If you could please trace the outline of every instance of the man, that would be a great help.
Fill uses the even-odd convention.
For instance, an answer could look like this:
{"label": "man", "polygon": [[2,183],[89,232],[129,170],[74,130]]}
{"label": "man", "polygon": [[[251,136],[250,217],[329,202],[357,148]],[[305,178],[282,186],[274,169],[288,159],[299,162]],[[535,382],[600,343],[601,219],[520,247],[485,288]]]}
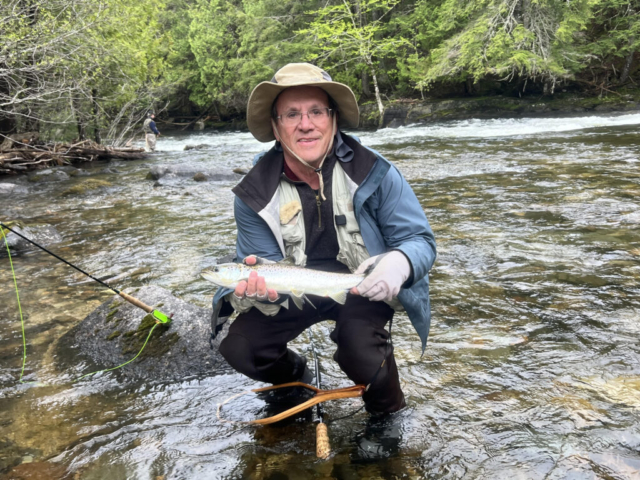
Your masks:
{"label": "man", "polygon": [[406,310],[425,347],[430,321],[427,274],[436,257],[434,237],[418,200],[397,169],[377,153],[362,146],[358,140],[339,131],[337,126],[356,127],[359,119],[358,104],[349,86],[332,81],[326,72],[310,64],[289,64],[279,70],[271,81],[259,84],[253,91],[248,102],[247,124],[254,137],[263,142],[276,141],[275,147],[257,158],[253,168],[235,188],[235,218],[237,225],[237,258],[251,265],[256,262],[255,256],[277,261],[291,256],[299,266],[334,272],[363,272],[371,265],[375,266],[362,283],[353,289],[343,306],[328,298],[312,296],[300,311],[285,295],[281,296],[253,271],[247,282],[240,282],[235,290],[221,289],[214,296],[213,339],[233,309],[239,313],[218,349],[233,368],[255,380],[276,384],[297,381],[309,382],[312,378],[304,358],[287,348],[287,344],[312,325],[324,320],[335,320],[335,328],[329,337],[338,345],[333,358],[353,382],[370,386],[363,396],[367,410],[373,414],[385,414],[397,411],[405,406],[387,325],[397,310]]}
{"label": "man", "polygon": [[150,152],[154,152],[156,148],[156,140],[160,133],[157,128],[154,120],[156,116],[152,113],[149,113],[143,124],[143,129],[145,133],[145,151]]}

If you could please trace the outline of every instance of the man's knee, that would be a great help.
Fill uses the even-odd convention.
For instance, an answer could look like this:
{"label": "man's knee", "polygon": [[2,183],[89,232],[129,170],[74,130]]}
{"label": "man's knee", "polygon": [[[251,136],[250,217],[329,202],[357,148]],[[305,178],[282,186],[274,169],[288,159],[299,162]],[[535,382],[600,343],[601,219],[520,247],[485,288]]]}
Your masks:
{"label": "man's knee", "polygon": [[362,368],[367,366],[371,369],[380,364],[387,349],[388,332],[382,328],[376,328],[370,325],[366,327],[360,324],[346,322],[334,330],[331,334],[331,338],[337,345],[337,349],[334,358],[345,372],[353,367]]}
{"label": "man's knee", "polygon": [[229,333],[222,341],[219,347],[220,353],[231,366],[237,371],[252,378],[257,377],[257,372],[254,360],[254,352],[249,342],[244,336],[237,334]]}

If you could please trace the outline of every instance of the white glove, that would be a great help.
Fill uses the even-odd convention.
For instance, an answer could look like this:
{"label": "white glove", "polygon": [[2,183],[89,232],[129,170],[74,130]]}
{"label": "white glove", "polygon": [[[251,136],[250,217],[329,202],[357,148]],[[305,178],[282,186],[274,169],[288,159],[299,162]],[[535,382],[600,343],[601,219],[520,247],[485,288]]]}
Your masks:
{"label": "white glove", "polygon": [[402,286],[407,280],[411,273],[411,266],[406,256],[399,251],[394,250],[385,254],[371,257],[360,264],[354,274],[363,274],[370,266],[375,264],[372,270],[356,288],[360,295],[368,298],[372,301],[390,301],[397,296]]}

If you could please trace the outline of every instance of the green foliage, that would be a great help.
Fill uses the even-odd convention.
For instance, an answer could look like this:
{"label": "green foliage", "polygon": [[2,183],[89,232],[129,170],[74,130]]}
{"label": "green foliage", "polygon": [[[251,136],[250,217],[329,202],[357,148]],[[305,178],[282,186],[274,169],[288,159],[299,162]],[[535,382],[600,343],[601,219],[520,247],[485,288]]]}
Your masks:
{"label": "green foliage", "polygon": [[189,44],[198,66],[202,91],[191,97],[197,104],[204,105],[216,101],[229,108],[242,111],[251,91],[259,82],[270,79],[278,68],[289,62],[300,61],[305,49],[304,39],[291,34],[304,20],[304,8],[308,3],[291,0],[278,1],[274,0],[199,0],[190,10]]}
{"label": "green foliage", "polygon": [[637,84],[640,47],[640,0],[328,0],[5,0],[0,3],[0,123],[9,117],[21,130],[41,130],[46,135],[84,135],[84,129],[101,129],[113,143],[123,142],[137,128],[146,111],[160,108],[178,93],[203,109],[213,107],[231,115],[243,113],[251,90],[288,62],[308,61],[322,66],[338,81],[348,84],[363,102],[374,91],[379,107],[384,97],[415,96],[437,87],[497,81],[523,90],[528,85],[543,85],[549,94],[559,82],[608,91],[618,86]]}

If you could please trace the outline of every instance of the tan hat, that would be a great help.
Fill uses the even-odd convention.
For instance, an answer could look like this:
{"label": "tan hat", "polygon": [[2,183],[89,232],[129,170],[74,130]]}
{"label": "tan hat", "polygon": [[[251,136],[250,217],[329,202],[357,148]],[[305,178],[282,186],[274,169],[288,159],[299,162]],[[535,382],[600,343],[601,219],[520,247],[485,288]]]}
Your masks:
{"label": "tan hat", "polygon": [[247,108],[247,124],[250,131],[256,139],[262,142],[267,142],[275,140],[271,124],[271,111],[273,103],[279,94],[285,89],[296,86],[312,86],[321,88],[337,103],[339,112],[339,122],[341,126],[357,128],[359,120],[359,111],[357,102],[354,94],[350,88],[344,84],[332,81],[328,73],[316,66],[306,63],[292,63],[286,65],[277,71],[272,80],[263,82],[256,86],[250,96]]}

